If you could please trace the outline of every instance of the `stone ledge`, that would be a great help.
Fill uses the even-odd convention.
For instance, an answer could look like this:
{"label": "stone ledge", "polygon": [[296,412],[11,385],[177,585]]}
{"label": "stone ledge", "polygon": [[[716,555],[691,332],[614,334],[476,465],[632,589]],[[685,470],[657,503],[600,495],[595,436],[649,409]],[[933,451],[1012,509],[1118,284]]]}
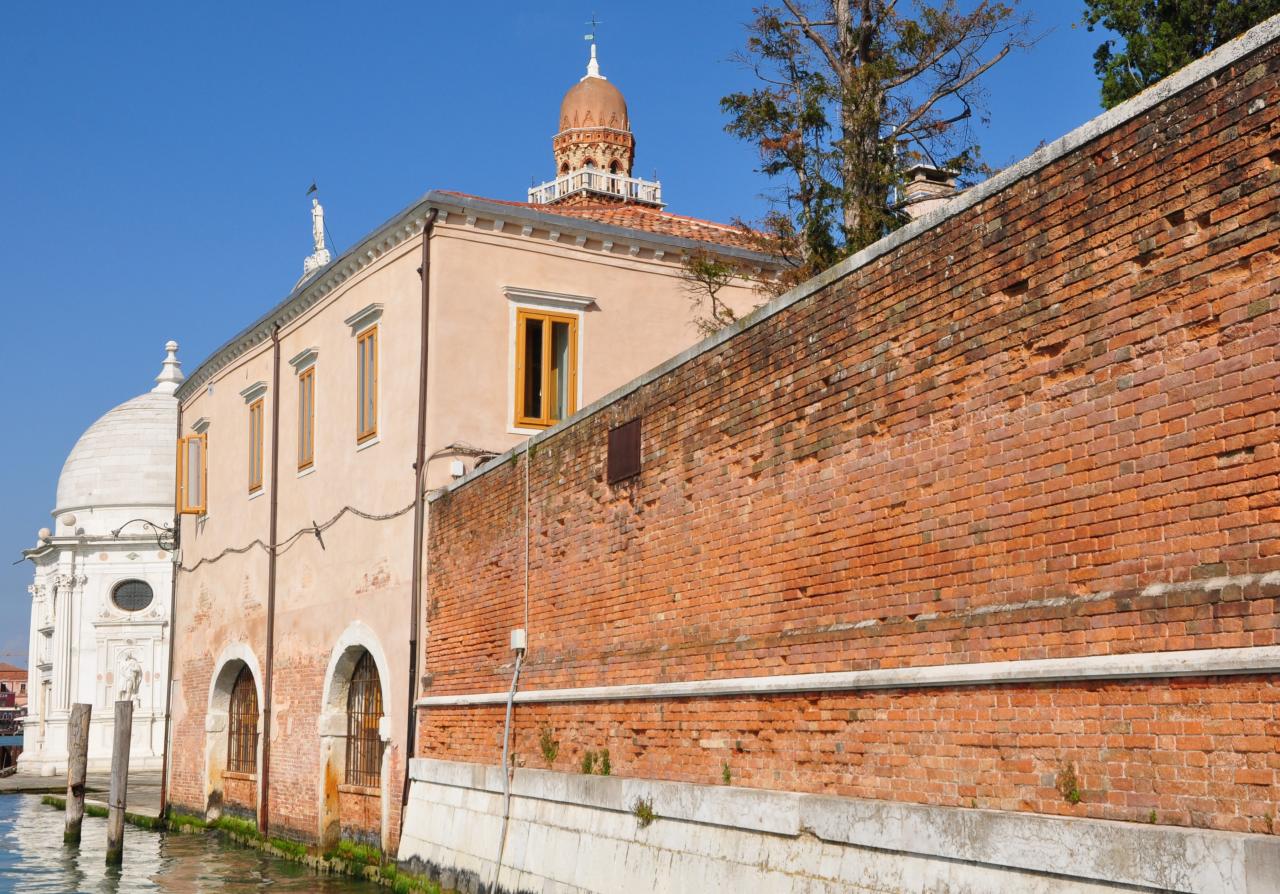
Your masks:
{"label": "stone ledge", "polygon": [[[1063,658],[902,667],[841,672],[761,676],[661,683],[517,691],[516,704],[670,698],[776,695],[809,692],[1039,683],[1280,673],[1280,645],[1236,648],[1134,653]],[[419,708],[505,704],[508,692],[497,692],[427,696],[415,702]],[[1280,582],[1280,573],[1251,577],[1266,585]]]}
{"label": "stone ledge", "polygon": [[[1271,836],[1002,811],[948,807],[653,780],[589,776],[523,768],[515,771],[511,793],[518,798],[627,813],[638,798],[648,799],[659,819],[794,837],[807,832],[830,844],[857,847],[1164,890],[1217,894],[1224,891],[1257,894],[1280,892],[1280,839]],[[493,766],[421,758],[410,760],[410,776],[414,782],[502,794],[501,771]]]}

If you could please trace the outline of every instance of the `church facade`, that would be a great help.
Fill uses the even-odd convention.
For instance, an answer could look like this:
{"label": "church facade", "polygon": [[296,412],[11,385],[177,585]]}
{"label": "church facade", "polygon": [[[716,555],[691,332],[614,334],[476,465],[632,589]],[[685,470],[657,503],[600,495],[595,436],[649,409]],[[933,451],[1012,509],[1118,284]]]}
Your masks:
{"label": "church facade", "polygon": [[322,208],[313,203],[315,247],[293,292],[195,369],[178,394],[180,555],[176,581],[172,741],[165,795],[174,808],[207,816],[229,813],[253,818],[269,833],[328,845],[343,837],[393,850],[398,840],[408,758],[413,752],[412,703],[425,684],[417,652],[429,632],[431,597],[424,589],[423,540],[428,521],[425,496],[566,418],[698,340],[681,259],[694,252],[712,252],[743,272],[718,296],[741,314],[760,302],[754,279],[771,271],[775,259],[756,250],[752,235],[735,227],[667,213],[657,184],[631,177],[633,141],[625,99],[601,74],[593,56],[590,70],[565,96],[554,146],[555,178],[519,202],[433,190],[330,261],[323,240]]}
{"label": "church facade", "polygon": [[110,769],[114,722],[113,703],[118,700],[134,701],[130,764],[133,769],[160,769],[163,760],[170,632],[170,606],[173,560],[171,527],[174,483],[173,443],[177,417],[176,388],[184,380],[172,341],[153,389],[112,409],[82,434],[65,462],[58,481],[52,527],[40,530],[36,545],[24,553],[34,567],[28,661],[27,704],[20,769],[50,775],[67,772],[67,724],[73,703],[92,705],[88,757],[91,772]]}

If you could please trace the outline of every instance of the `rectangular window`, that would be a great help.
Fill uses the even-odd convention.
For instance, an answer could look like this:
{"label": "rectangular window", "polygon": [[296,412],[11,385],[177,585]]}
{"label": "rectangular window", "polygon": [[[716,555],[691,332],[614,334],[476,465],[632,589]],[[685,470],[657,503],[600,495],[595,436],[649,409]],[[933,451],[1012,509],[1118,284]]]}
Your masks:
{"label": "rectangular window", "polygon": [[192,514],[201,515],[206,512],[207,435],[203,434],[194,434],[179,439],[177,479],[178,485],[178,511],[182,514]]}
{"label": "rectangular window", "polygon": [[298,447],[298,469],[302,470],[311,467],[314,461],[315,379],[314,375],[315,371],[314,367],[310,367],[299,374],[298,379],[299,388]]}
{"label": "rectangular window", "polygon": [[357,337],[357,442],[361,443],[377,435],[377,340],[378,329],[375,325]]}
{"label": "rectangular window", "polygon": [[517,314],[516,375],[516,424],[524,426],[549,426],[573,414],[576,410],[577,378],[577,316],[521,310]]}
{"label": "rectangular window", "polygon": [[264,412],[264,402],[261,398],[249,405],[249,489],[250,493],[260,490],[263,484],[263,454],[264,428],[263,424]]}

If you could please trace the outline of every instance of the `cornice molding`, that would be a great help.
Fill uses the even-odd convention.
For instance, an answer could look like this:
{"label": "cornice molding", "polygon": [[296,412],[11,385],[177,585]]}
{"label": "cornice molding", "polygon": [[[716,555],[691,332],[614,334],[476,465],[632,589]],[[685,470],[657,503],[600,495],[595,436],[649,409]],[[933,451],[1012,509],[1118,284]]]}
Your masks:
{"label": "cornice molding", "polygon": [[240,395],[244,400],[246,404],[253,402],[266,394],[268,387],[266,382],[261,380],[240,391]]}
{"label": "cornice molding", "polygon": [[596,303],[596,298],[588,296],[582,296],[508,285],[503,287],[503,293],[509,301],[564,309],[581,310],[588,308]]}
{"label": "cornice molding", "polygon": [[294,368],[295,372],[301,373],[315,364],[318,357],[318,347],[309,347],[304,349],[288,360],[289,365]]}
{"label": "cornice molding", "polygon": [[381,319],[384,308],[383,303],[375,302],[364,307],[344,320],[344,324],[350,327],[353,335],[357,335],[376,323]]}
{"label": "cornice molding", "polygon": [[656,259],[688,249],[705,248],[722,255],[767,265],[777,260],[764,253],[683,237],[666,235],[582,218],[574,218],[521,205],[433,190],[382,225],[349,250],[298,283],[282,301],[213,352],[188,377],[175,393],[180,402],[188,400],[240,355],[270,340],[271,331],[278,325],[282,330],[361,272],[423,232],[426,216],[432,208],[438,211],[436,225],[467,227],[479,230],[482,222],[502,221],[501,235],[513,235],[518,224],[521,237],[536,238],[536,231],[555,232],[561,236],[584,237],[599,240],[608,254],[616,242],[651,247]]}

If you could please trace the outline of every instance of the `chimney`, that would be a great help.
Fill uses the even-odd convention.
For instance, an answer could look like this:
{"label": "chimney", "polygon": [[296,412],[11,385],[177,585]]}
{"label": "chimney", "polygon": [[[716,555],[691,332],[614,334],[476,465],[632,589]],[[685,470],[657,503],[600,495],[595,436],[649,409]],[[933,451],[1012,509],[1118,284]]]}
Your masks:
{"label": "chimney", "polygon": [[907,183],[902,187],[900,207],[913,221],[937,209],[959,193],[956,188],[957,175],[953,172],[922,164],[912,166],[906,172]]}

